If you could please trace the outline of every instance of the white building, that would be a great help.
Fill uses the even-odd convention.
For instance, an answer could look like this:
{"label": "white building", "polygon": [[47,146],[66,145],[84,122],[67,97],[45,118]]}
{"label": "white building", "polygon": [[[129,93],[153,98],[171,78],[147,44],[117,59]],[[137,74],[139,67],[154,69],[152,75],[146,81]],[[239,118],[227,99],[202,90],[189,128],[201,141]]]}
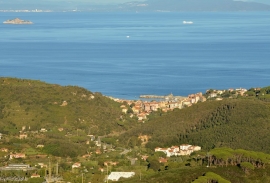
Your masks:
{"label": "white building", "polygon": [[117,181],[121,178],[129,178],[135,175],[135,172],[111,172],[109,176],[108,175],[108,180]]}
{"label": "white building", "polygon": [[159,147],[155,148],[155,152],[161,152],[165,153],[167,157],[176,156],[186,155],[190,155],[192,152],[201,150],[201,147],[199,146],[194,146],[187,144],[183,144],[179,146],[173,146],[170,148],[161,148]]}
{"label": "white building", "polygon": [[80,168],[81,167],[81,163],[77,162],[72,165],[72,169],[76,168]]}
{"label": "white building", "polygon": [[191,147],[193,145],[186,144],[182,144],[181,146],[180,144],[180,150],[188,150],[190,146]]}

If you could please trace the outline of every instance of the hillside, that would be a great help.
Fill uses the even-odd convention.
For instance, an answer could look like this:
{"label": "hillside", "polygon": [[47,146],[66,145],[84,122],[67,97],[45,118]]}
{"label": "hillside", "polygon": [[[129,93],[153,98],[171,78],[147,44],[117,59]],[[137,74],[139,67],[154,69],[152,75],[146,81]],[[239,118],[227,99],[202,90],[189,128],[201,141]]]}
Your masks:
{"label": "hillside", "polygon": [[[95,125],[99,125],[97,129],[91,129],[101,135],[109,133],[113,130],[121,130],[115,121],[120,117],[121,113],[119,106],[119,104],[103,96],[99,93],[93,93],[82,88],[74,86],[62,86],[51,84],[47,84],[43,82],[30,80],[5,78],[0,78],[1,91],[0,95],[1,109],[1,125],[6,124],[8,121],[10,125],[15,125],[17,129],[16,134],[24,126],[30,126],[32,130],[36,130],[43,128],[63,127],[63,126],[79,128],[80,129],[86,129]],[[1,128],[3,134],[5,132],[5,128]]]}
{"label": "hillside", "polygon": [[[184,108],[166,112],[161,110],[151,113],[145,122],[138,122],[138,118],[130,117],[132,110],[128,107],[128,114],[123,113],[120,105],[136,105],[130,102],[117,103],[99,93],[94,93],[83,88],[75,86],[63,86],[32,80],[12,78],[0,78],[0,166],[4,167],[15,163],[28,164],[36,169],[28,170],[26,177],[30,177],[31,173],[38,173],[41,177],[35,180],[30,178],[28,182],[43,182],[44,178],[49,176],[46,168],[41,164],[48,165],[51,160],[54,167],[59,166],[60,178],[66,182],[82,182],[81,176],[83,172],[85,182],[99,183],[105,180],[106,174],[102,171],[113,172],[122,172],[134,171],[135,175],[128,180],[120,178],[120,182],[192,182],[237,182],[241,183],[256,182],[269,182],[270,178],[270,154],[269,139],[268,135],[270,131],[270,87],[249,89],[243,96],[238,96],[235,92],[225,93],[222,101],[217,101],[213,98]],[[179,146],[184,143],[201,146],[202,150],[192,152],[190,155],[168,156],[163,152],[154,152],[155,147]],[[21,177],[20,171],[7,171],[4,175],[4,179],[16,176]],[[143,142],[137,137],[141,135],[147,135],[142,137],[150,137],[149,141]],[[52,174],[56,174],[56,168],[53,168]],[[79,167],[72,167],[79,162]]]}
{"label": "hillside", "polygon": [[[85,89],[75,86],[62,86],[46,83],[39,81],[11,78],[0,78],[0,133],[13,136],[18,136],[23,129],[34,132],[43,128],[48,131],[46,138],[53,139],[62,140],[66,139],[65,135],[70,135],[75,142],[79,141],[83,142],[87,140],[83,136],[90,135],[101,136],[108,135],[112,137],[118,134],[122,134],[119,141],[124,145],[130,145],[128,141],[137,139],[139,135],[146,135],[151,136],[150,141],[145,145],[153,150],[156,146],[167,146],[184,143],[195,144],[209,150],[215,147],[221,147],[225,146],[233,148],[241,148],[249,150],[263,151],[269,153],[270,147],[264,145],[270,143],[270,139],[268,135],[270,131],[270,104],[267,95],[258,95],[256,99],[253,95],[257,95],[252,90],[248,91],[250,97],[239,98],[235,99],[225,99],[221,101],[209,101],[197,104],[190,107],[179,110],[179,109],[166,113],[160,111],[152,113],[146,123],[138,123],[136,119],[130,118],[122,113],[120,107],[120,103],[115,102],[99,93],[93,93]],[[65,129],[58,135],[58,128]]]}
{"label": "hillside", "polygon": [[[119,119],[125,120],[120,108],[120,104],[106,97],[99,93],[93,93],[85,89],[75,86],[62,86],[53,84],[49,84],[39,81],[11,78],[0,78],[0,132],[7,137],[7,141],[16,144],[18,141],[19,134],[26,134],[31,137],[26,139],[24,143],[34,147],[38,144],[50,145],[44,151],[50,154],[75,156],[86,152],[84,144],[90,139],[86,135],[102,136],[114,133],[116,134],[125,130],[123,126],[118,126]],[[124,127],[135,126],[131,123],[127,123]],[[41,129],[47,133],[40,134]],[[132,119],[127,118],[127,121]]]}
{"label": "hillside", "polygon": [[[50,132],[44,137],[38,138],[34,145],[49,139],[58,144],[61,141],[66,141],[66,136],[70,136],[71,142],[78,143],[83,143],[87,140],[85,135],[90,135],[101,136],[108,135],[116,140],[117,134],[122,134],[119,138],[119,143],[130,146],[139,144],[137,141],[139,135],[147,135],[151,137],[146,146],[152,149],[158,146],[167,146],[186,143],[202,146],[203,149],[211,149],[215,147],[222,147],[241,148],[249,150],[263,151],[269,153],[270,147],[264,145],[270,143],[270,139],[268,135],[270,131],[270,105],[267,94],[268,90],[261,90],[266,91],[266,95],[259,95],[255,97],[256,93],[252,90],[248,91],[249,97],[233,99],[225,99],[221,101],[209,101],[197,104],[190,107],[165,113],[160,111],[152,113],[146,123],[138,123],[136,119],[129,117],[121,112],[120,103],[115,102],[99,93],[93,93],[85,89],[75,86],[62,86],[46,83],[39,81],[11,78],[0,78],[0,133],[13,136],[18,136],[23,128],[29,132],[33,132],[38,131],[43,128]],[[59,128],[65,129],[59,133]]]}
{"label": "hillside", "polygon": [[175,110],[168,113],[157,112],[156,115],[161,117],[152,117],[142,128],[132,129],[121,138],[125,138],[130,135],[141,134],[151,136],[151,138],[147,146],[153,149],[158,146],[168,146],[185,143],[200,145],[204,149],[211,149],[215,147],[222,147],[241,148],[249,150],[263,151],[269,153],[270,149],[266,144],[270,144],[270,139],[268,135],[270,132],[270,103],[251,97],[252,98],[225,99],[222,101],[208,101],[203,103],[199,103],[190,107],[179,110]]}

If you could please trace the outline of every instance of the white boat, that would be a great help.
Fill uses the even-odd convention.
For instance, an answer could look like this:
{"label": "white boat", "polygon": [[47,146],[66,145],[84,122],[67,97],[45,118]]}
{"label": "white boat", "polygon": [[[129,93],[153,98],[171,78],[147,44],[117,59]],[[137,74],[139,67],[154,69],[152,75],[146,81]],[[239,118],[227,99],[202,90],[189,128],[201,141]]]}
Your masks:
{"label": "white boat", "polygon": [[193,22],[191,21],[183,21],[183,24],[193,24]]}

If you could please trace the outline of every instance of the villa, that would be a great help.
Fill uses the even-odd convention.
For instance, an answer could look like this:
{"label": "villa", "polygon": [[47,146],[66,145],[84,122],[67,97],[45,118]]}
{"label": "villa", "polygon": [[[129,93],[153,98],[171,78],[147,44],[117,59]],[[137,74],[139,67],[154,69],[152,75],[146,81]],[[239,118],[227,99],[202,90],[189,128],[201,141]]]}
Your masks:
{"label": "villa", "polygon": [[155,152],[163,152],[165,153],[167,157],[175,156],[190,155],[192,152],[201,150],[201,147],[199,146],[194,146],[187,144],[183,144],[179,146],[173,146],[169,148],[161,148],[159,147],[155,148]]}

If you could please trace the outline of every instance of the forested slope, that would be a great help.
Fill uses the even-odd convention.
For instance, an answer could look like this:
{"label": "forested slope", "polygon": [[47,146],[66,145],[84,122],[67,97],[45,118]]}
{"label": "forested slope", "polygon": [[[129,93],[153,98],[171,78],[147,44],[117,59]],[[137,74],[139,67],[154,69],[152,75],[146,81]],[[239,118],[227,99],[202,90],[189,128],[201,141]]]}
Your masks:
{"label": "forested slope", "polygon": [[11,132],[6,128],[19,129],[13,133],[18,133],[22,126],[29,126],[33,130],[38,130],[41,128],[51,128],[56,126],[60,127],[86,129],[96,126],[99,126],[91,130],[101,134],[109,133],[114,130],[122,130],[116,122],[121,115],[120,104],[117,103],[103,96],[99,93],[93,93],[83,88],[74,86],[64,86],[49,84],[39,81],[9,78],[0,78],[0,122],[2,133]]}
{"label": "forested slope", "polygon": [[151,119],[141,128],[134,129],[125,135],[129,136],[132,134],[141,134],[150,135],[151,138],[147,146],[153,148],[157,146],[166,146],[175,145],[183,143],[187,143],[202,146],[203,149],[210,149],[214,147],[220,147],[224,146],[234,148],[239,148],[266,152],[270,153],[270,147],[266,144],[270,144],[270,140],[269,136],[270,130],[270,110],[269,103],[253,98],[227,99],[220,101],[208,101],[203,103],[199,103],[190,107],[167,113],[160,113],[161,117]]}
{"label": "forested slope", "polygon": [[[120,109],[120,104],[115,102],[99,93],[93,93],[83,88],[75,86],[64,86],[49,84],[39,81],[11,78],[0,78],[0,132],[7,135],[17,137],[24,126],[29,131],[36,131],[44,128],[48,130],[45,137],[35,140],[33,146],[46,138],[46,142],[53,140],[52,144],[60,144],[68,146],[66,135],[70,135],[69,141],[77,145],[85,143],[87,134],[93,134],[96,136],[112,134],[122,134],[119,138],[119,142],[127,146],[128,139],[137,139],[140,134],[152,136],[146,146],[152,149],[158,146],[164,146],[177,145],[183,143],[187,143],[202,146],[202,148],[208,150],[214,147],[224,147],[239,148],[270,153],[270,139],[268,135],[270,132],[270,118],[269,87],[259,91],[264,91],[260,93],[252,89],[248,93],[249,97],[233,99],[225,99],[221,101],[209,101],[197,104],[187,108],[174,110],[166,113],[159,111],[150,115],[149,119],[146,123],[140,124],[134,119],[129,118],[122,113]],[[125,125],[118,125],[120,119],[125,121]],[[64,128],[63,132],[59,133],[58,128]],[[30,144],[34,141],[29,140]]]}
{"label": "forested slope", "polygon": [[[23,144],[27,147],[35,147],[39,144],[45,144],[44,152],[50,154],[58,156],[69,156],[74,157],[86,153],[87,148],[85,144],[89,139],[88,134],[99,136],[123,131],[125,129],[117,124],[122,113],[120,108],[120,104],[106,97],[99,93],[93,93],[83,88],[75,86],[64,86],[49,84],[39,81],[11,78],[0,78],[0,132],[4,135],[6,144],[3,144],[3,148],[8,146],[14,150],[17,148],[16,144]],[[27,139],[19,140],[19,134],[28,134]],[[41,128],[47,131],[45,133],[40,133]]]}

